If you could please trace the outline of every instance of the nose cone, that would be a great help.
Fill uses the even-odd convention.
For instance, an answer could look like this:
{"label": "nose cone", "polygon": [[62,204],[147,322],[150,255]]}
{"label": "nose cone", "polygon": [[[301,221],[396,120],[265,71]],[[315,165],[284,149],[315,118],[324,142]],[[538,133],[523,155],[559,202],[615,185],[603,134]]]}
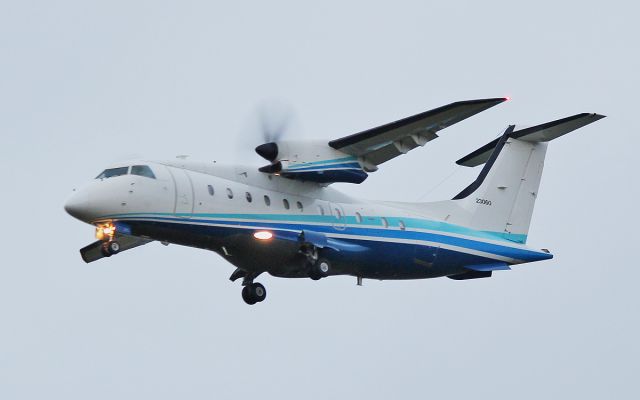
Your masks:
{"label": "nose cone", "polygon": [[73,193],[70,197],[66,202],[64,206],[66,212],[72,216],[82,221],[87,221],[90,216],[89,199],[88,195],[85,191],[81,190]]}

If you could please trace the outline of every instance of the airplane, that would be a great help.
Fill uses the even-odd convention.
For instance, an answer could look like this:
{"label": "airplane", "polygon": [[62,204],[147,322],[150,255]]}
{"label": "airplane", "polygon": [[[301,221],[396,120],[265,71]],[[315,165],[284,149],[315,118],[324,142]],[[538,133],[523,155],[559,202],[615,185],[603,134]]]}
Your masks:
{"label": "airplane", "polygon": [[279,140],[262,144],[254,150],[270,163],[261,168],[194,161],[181,157],[171,160],[139,160],[112,164],[84,186],[74,191],[63,207],[69,215],[95,226],[97,240],[80,250],[82,260],[90,263],[154,241],[212,250],[236,267],[230,281],[242,280],[242,299],[250,305],[265,301],[267,289],[255,279],[264,272],[276,277],[322,279],[330,276],[347,275],[356,277],[359,286],[364,279],[393,280],[447,277],[458,281],[491,277],[494,271],[510,270],[513,265],[551,259],[553,255],[547,250],[527,246],[527,236],[538,191],[548,142],[605,117],[595,113],[584,113],[522,129],[510,124],[501,136],[457,161],[459,165],[470,167],[483,166],[475,180],[451,199],[437,202],[411,202],[366,200],[353,197],[330,186],[337,182],[360,184],[382,164],[436,139],[442,130],[509,99],[490,98],[456,102],[352,135],[329,141]]}

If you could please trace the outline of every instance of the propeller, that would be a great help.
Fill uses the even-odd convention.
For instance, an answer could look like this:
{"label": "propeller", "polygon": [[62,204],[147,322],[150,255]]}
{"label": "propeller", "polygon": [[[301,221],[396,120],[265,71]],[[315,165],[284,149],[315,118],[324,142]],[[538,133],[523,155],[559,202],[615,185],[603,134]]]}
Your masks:
{"label": "propeller", "polygon": [[264,143],[279,141],[283,136],[287,134],[293,118],[293,112],[290,107],[283,104],[272,102],[264,103],[258,110],[258,115],[260,124],[260,128]]}
{"label": "propeller", "polygon": [[289,134],[294,118],[294,113],[291,107],[281,102],[271,101],[267,103],[263,103],[257,110],[259,124],[259,129],[262,135],[263,143],[255,148],[256,153],[267,160],[272,162],[277,159],[279,151],[277,142]]}

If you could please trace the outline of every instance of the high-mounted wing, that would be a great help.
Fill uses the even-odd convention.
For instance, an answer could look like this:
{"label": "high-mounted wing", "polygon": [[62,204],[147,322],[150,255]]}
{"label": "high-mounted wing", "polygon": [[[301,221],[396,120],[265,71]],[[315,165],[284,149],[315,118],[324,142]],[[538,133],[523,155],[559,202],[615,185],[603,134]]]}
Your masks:
{"label": "high-mounted wing", "polygon": [[493,98],[477,100],[463,101],[453,103],[374,128],[329,142],[329,146],[344,153],[357,157],[366,171],[375,171],[378,165],[407,152],[438,137],[437,132],[507,100],[507,98]]}
{"label": "high-mounted wing", "polygon": [[254,150],[271,163],[258,169],[263,173],[276,174],[286,178],[328,184],[336,182],[361,183],[367,178],[369,172],[377,170],[379,164],[405,153],[438,137],[437,132],[443,129],[507,100],[507,97],[457,102],[359,133],[329,142],[315,141],[288,140],[261,144]]}

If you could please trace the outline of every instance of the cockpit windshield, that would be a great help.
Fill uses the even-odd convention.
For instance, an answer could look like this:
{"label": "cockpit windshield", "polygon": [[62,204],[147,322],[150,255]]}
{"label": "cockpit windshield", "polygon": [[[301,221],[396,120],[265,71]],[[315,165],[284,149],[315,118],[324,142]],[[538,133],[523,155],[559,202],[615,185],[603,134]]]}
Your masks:
{"label": "cockpit windshield", "polygon": [[145,165],[133,165],[131,169],[131,174],[150,178],[152,179],[156,179],[156,178],[153,172],[149,166]]}
{"label": "cockpit windshield", "polygon": [[104,179],[118,176],[125,175],[128,173],[128,167],[119,167],[117,168],[113,168],[104,170],[103,172],[96,177],[96,179]]}
{"label": "cockpit windshield", "polygon": [[107,169],[97,176],[96,179],[105,179],[118,176],[130,174],[135,175],[141,176],[153,179],[156,179],[155,175],[151,169],[148,165],[132,165],[130,172],[128,167],[120,167]]}

